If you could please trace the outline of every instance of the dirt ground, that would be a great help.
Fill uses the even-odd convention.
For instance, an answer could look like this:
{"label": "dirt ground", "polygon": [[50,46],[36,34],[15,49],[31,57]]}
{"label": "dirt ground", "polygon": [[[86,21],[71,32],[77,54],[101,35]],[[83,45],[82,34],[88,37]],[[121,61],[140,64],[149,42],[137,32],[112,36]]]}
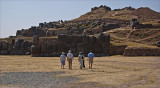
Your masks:
{"label": "dirt ground", "polygon": [[[117,56],[99,57],[95,57],[93,66],[93,70],[88,68],[88,64],[87,57],[85,61],[86,68],[82,69],[83,70],[79,69],[79,63],[76,56],[73,61],[73,69],[71,70],[68,69],[68,64],[66,61],[65,69],[61,69],[59,57],[40,57],[20,56],[5,56],[1,55],[0,58],[0,76],[5,75],[4,72],[48,72],[59,71],[63,71],[66,73],[62,74],[56,75],[56,78],[59,78],[67,76],[74,76],[79,78],[80,80],[74,83],[70,83],[68,84],[62,85],[62,88],[91,88],[141,88],[160,88],[160,57],[131,57]],[[5,85],[1,84],[0,83],[0,87]],[[7,88],[7,86],[13,86],[11,85],[6,85],[6,87]]]}

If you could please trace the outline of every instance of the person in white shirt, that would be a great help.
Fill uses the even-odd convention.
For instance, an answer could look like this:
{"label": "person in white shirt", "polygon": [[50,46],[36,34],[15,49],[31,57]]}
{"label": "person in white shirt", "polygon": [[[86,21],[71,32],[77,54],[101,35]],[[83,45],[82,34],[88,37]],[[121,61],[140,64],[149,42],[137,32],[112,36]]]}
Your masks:
{"label": "person in white shirt", "polygon": [[64,69],[65,62],[66,60],[65,53],[63,51],[61,56],[60,56],[61,68],[62,69],[63,68]]}
{"label": "person in white shirt", "polygon": [[69,50],[67,56],[67,57],[68,62],[69,66],[70,71],[72,69],[72,65],[73,53],[72,55],[71,50]]}
{"label": "person in white shirt", "polygon": [[80,69],[84,68],[84,56],[81,51],[78,56],[78,60],[80,63]]}

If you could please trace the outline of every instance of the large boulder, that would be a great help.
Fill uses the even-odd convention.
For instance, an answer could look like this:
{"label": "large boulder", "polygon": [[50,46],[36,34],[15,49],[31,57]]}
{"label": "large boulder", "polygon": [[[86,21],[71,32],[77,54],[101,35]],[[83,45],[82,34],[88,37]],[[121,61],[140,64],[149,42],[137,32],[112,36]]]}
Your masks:
{"label": "large boulder", "polygon": [[2,50],[7,50],[8,48],[9,42],[7,41],[2,41],[1,44]]}
{"label": "large boulder", "polygon": [[12,52],[11,50],[9,54],[12,55],[18,55],[18,50],[12,50]]}
{"label": "large boulder", "polygon": [[102,44],[101,44],[98,42],[96,42],[94,46],[94,48],[93,50],[92,48],[93,52],[98,53],[98,54],[103,52]]}
{"label": "large boulder", "polygon": [[100,42],[105,42],[105,35],[103,33],[99,33],[97,37],[97,41]]}
{"label": "large boulder", "polygon": [[0,40],[0,51],[2,48],[2,42]]}
{"label": "large boulder", "polygon": [[57,44],[53,44],[53,52],[56,52],[58,47],[57,48]]}
{"label": "large boulder", "polygon": [[72,42],[74,40],[72,39],[72,35],[67,35],[65,39],[66,39],[66,43],[69,47]]}
{"label": "large boulder", "polygon": [[103,43],[102,46],[103,52],[105,55],[109,55],[110,45],[110,43]]}
{"label": "large boulder", "polygon": [[124,53],[124,51],[127,46],[128,45],[113,45],[115,46],[111,45],[110,48],[109,54],[112,55],[123,55]]}
{"label": "large boulder", "polygon": [[105,34],[105,42],[110,43],[110,35],[109,34]]}
{"label": "large boulder", "polygon": [[17,30],[16,36],[21,36],[22,34],[22,30]]}
{"label": "large boulder", "polygon": [[[42,45],[41,43],[41,53],[44,54],[48,53],[47,43],[43,43]],[[51,49],[52,49],[52,48],[51,47]]]}
{"label": "large boulder", "polygon": [[156,43],[157,47],[160,47],[160,42],[158,42]]}
{"label": "large boulder", "polygon": [[77,52],[84,52],[84,44],[82,43],[78,43],[77,46]]}
{"label": "large boulder", "polygon": [[20,50],[21,48],[21,44],[25,41],[22,39],[17,39],[16,38],[15,43],[13,48],[16,50]]}
{"label": "large boulder", "polygon": [[8,55],[8,50],[1,50],[0,53],[2,55]]}
{"label": "large boulder", "polygon": [[58,41],[65,42],[66,40],[66,36],[67,35],[61,34],[59,35],[58,36]]}
{"label": "large boulder", "polygon": [[91,38],[91,42],[93,45],[96,41],[96,38],[97,37],[93,36]]}
{"label": "large boulder", "polygon": [[22,32],[22,36],[31,36],[29,34],[29,30],[25,30]]}
{"label": "large boulder", "polygon": [[37,45],[39,40],[39,36],[37,35],[33,35],[33,40],[32,44],[35,45]]}
{"label": "large boulder", "polygon": [[11,44],[9,44],[8,49],[8,50],[10,53],[13,49],[13,45]]}
{"label": "large boulder", "polygon": [[15,39],[12,39],[12,40],[11,44],[14,45],[15,41]]}
{"label": "large boulder", "polygon": [[29,42],[30,41],[25,41],[23,44],[23,49],[27,51],[28,51],[28,47],[32,47],[31,46]]}
{"label": "large boulder", "polygon": [[32,45],[31,48],[31,55],[32,57],[36,57],[40,56],[41,52],[41,48],[37,45]]}
{"label": "large boulder", "polygon": [[91,41],[91,37],[87,35],[83,35],[82,38],[82,42],[85,43],[90,43]]}
{"label": "large boulder", "polygon": [[82,36],[77,35],[73,35],[72,38],[72,43],[73,43],[77,44],[82,42]]}
{"label": "large boulder", "polygon": [[53,51],[53,44],[52,43],[48,43],[47,46],[48,53],[54,52]]}
{"label": "large boulder", "polygon": [[103,32],[106,31],[117,28],[119,28],[121,26],[117,23],[113,24],[103,24],[102,27]]}

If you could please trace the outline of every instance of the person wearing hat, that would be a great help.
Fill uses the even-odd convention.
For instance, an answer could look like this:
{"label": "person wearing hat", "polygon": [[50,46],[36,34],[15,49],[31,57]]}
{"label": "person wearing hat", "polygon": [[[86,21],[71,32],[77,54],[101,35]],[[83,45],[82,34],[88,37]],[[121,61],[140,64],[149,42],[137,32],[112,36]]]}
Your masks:
{"label": "person wearing hat", "polygon": [[72,69],[72,65],[73,53],[72,55],[71,50],[69,50],[67,56],[67,57],[68,62],[69,66],[70,71]]}
{"label": "person wearing hat", "polygon": [[66,60],[65,53],[63,51],[61,56],[60,56],[61,68],[62,69],[63,68],[64,69],[65,62]]}
{"label": "person wearing hat", "polygon": [[78,60],[80,63],[80,69],[84,68],[84,56],[81,51],[78,56]]}

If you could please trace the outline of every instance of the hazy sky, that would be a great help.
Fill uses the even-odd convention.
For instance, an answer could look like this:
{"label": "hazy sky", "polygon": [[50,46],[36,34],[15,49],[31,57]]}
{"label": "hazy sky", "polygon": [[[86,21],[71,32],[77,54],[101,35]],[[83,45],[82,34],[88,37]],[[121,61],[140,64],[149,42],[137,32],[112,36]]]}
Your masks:
{"label": "hazy sky", "polygon": [[70,20],[76,18],[85,13],[90,11],[91,8],[95,6],[105,5],[111,7],[111,9],[123,8],[127,6],[131,6],[135,8],[144,7],[148,7],[158,12],[160,12],[160,0],[0,0],[0,38],[8,37],[8,36],[12,35],[16,35],[16,31],[22,29],[26,29],[32,26],[39,26],[37,25],[41,22],[47,22],[61,20]]}

